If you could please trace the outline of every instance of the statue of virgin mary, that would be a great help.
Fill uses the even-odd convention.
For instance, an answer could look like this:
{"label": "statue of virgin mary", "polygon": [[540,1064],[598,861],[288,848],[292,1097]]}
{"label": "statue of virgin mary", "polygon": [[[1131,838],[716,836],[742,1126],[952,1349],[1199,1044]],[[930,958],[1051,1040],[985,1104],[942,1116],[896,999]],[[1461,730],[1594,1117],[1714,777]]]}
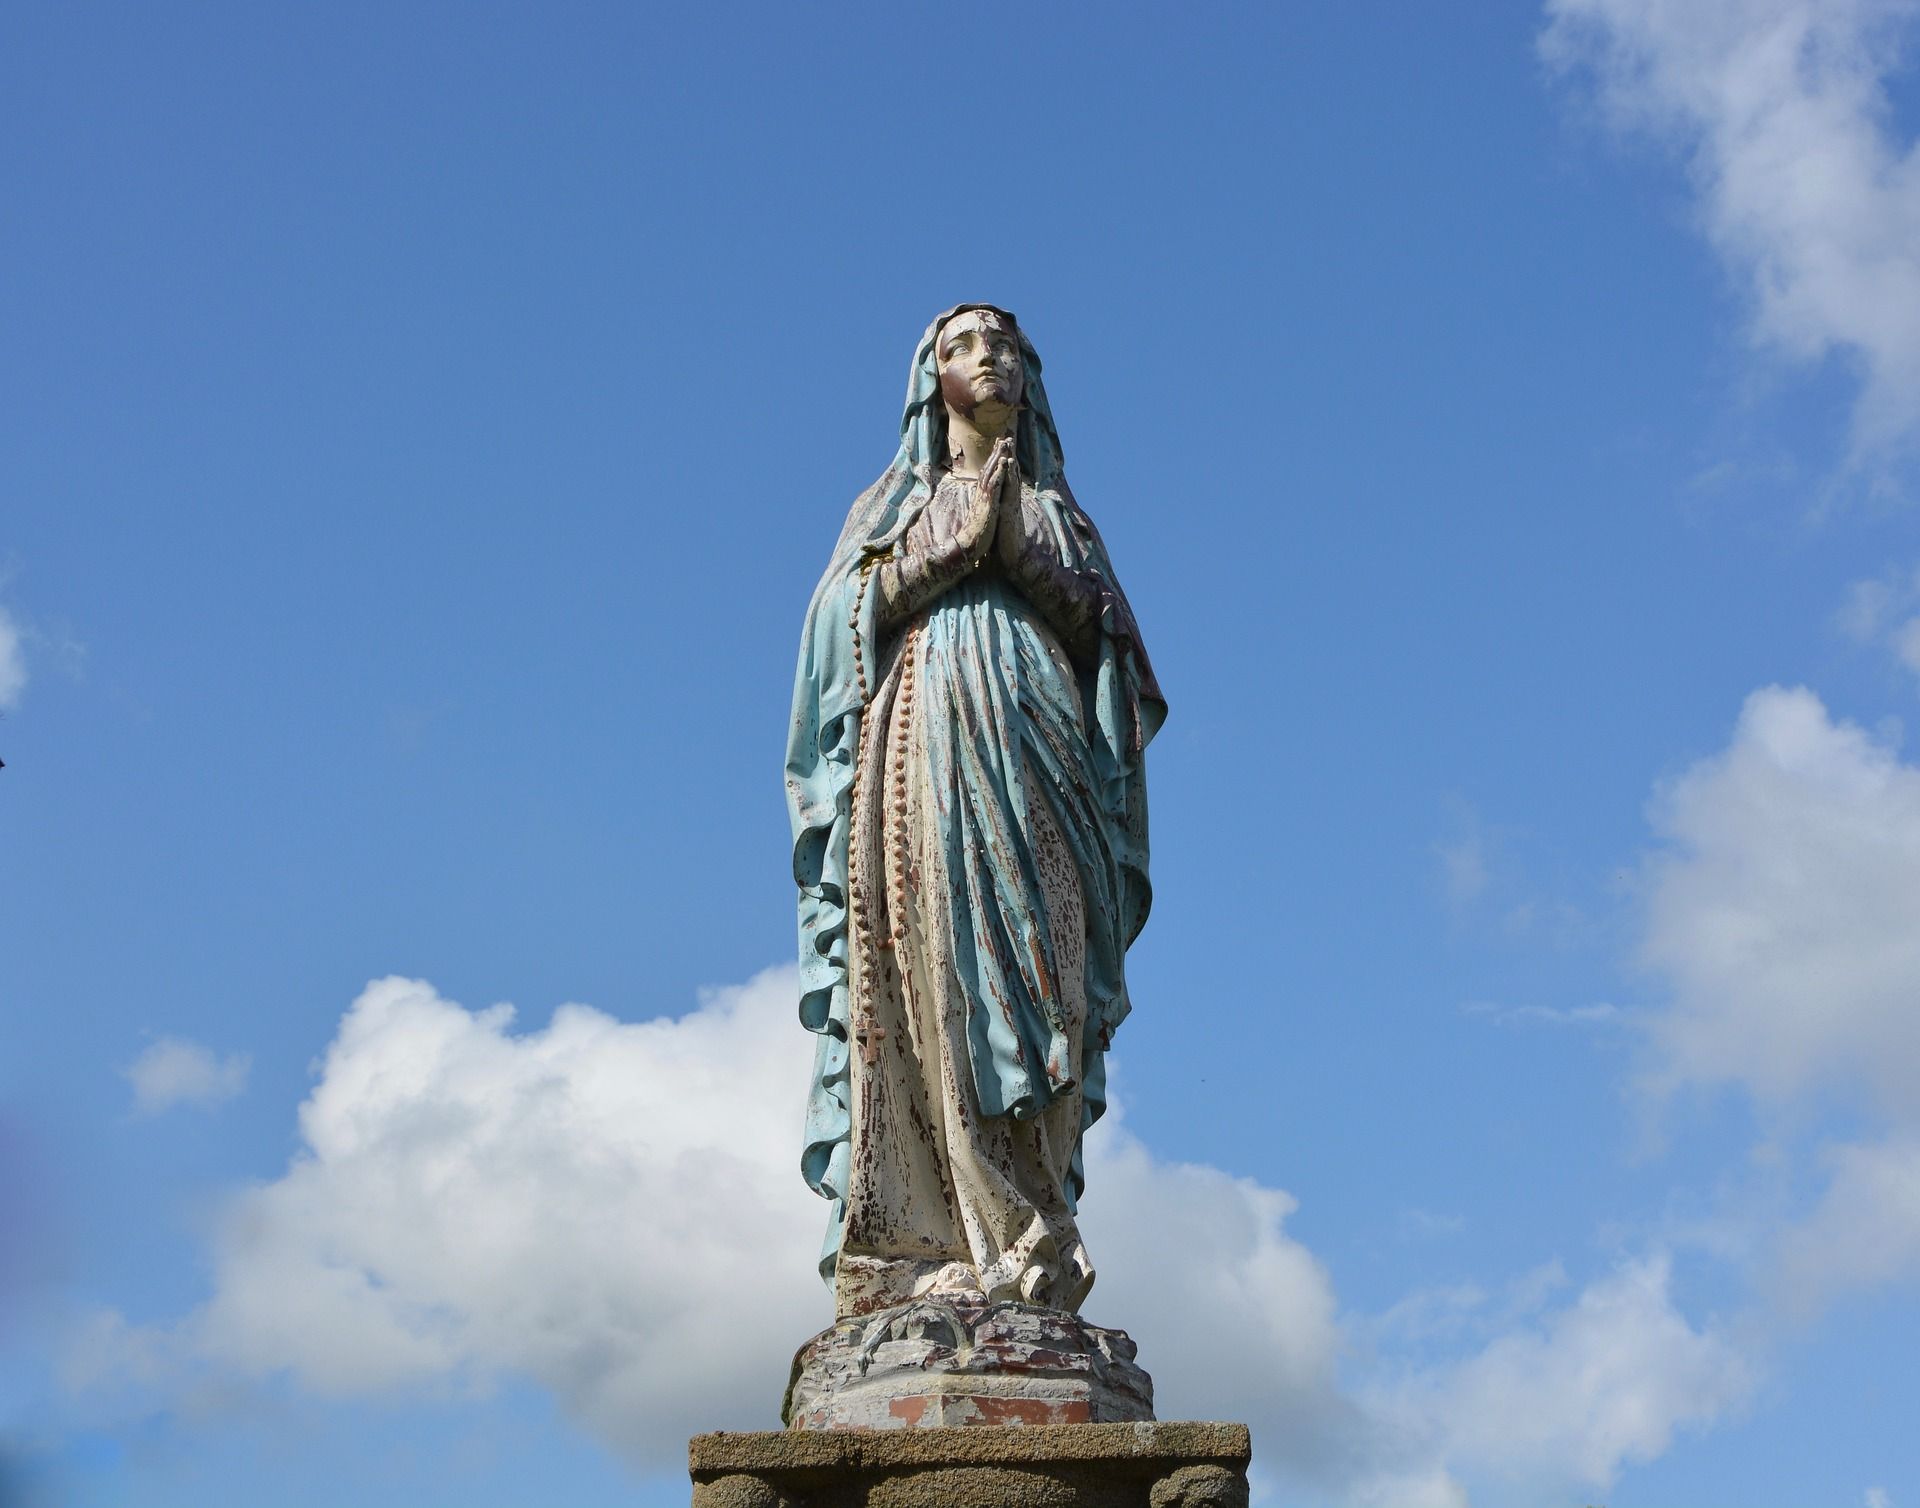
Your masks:
{"label": "statue of virgin mary", "polygon": [[1010,313],[975,303],[937,317],[915,347],[898,452],[881,477],[856,499],[807,613],[797,668],[786,768],[799,898],[801,1022],[818,1036],[803,1156],[805,1180],[833,1205],[821,1265],[843,1318],[933,1295],[1020,1302],[1076,1312],[1095,1275],[1076,1225],[1084,1133],[1105,1109],[1104,1054],[1129,1007],[1123,961],[1150,903],[1144,752],[1166,711],[1131,611],[1097,532],[1070,492],[1035,350]]}

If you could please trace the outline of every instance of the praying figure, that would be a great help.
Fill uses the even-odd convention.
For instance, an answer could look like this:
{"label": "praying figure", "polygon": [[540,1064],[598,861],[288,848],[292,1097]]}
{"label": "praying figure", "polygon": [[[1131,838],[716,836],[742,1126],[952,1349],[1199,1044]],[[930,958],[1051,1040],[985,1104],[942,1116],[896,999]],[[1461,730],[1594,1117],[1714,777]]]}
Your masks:
{"label": "praying figure", "polygon": [[1166,711],[1132,613],[1098,533],[1069,490],[1036,351],[1009,312],[971,303],[937,317],[915,347],[899,450],[881,477],[855,500],[807,614],[796,677],[786,770],[799,898],[801,1022],[818,1036],[802,1164],[807,1182],[833,1205],[821,1266],[842,1317],[867,1314],[924,1296],[1003,1300],[1077,1312],[1095,1273],[1077,1226],[1084,1134],[1105,1108],[1105,1051],[1130,1008],[1123,963],[1150,905],[1144,754]]}

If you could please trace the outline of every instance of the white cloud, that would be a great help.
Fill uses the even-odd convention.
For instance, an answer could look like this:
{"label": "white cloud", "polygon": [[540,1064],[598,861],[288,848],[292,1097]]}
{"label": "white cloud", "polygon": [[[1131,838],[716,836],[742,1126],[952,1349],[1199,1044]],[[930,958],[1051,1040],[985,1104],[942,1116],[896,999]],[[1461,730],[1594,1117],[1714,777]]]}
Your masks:
{"label": "white cloud", "polygon": [[1831,1178],[1812,1213],[1781,1235],[1772,1265],[1773,1301],[1785,1312],[1801,1319],[1813,1316],[1831,1299],[1849,1290],[1867,1290],[1920,1275],[1920,1136],[1908,1131],[1875,1142],[1834,1146],[1826,1152]]}
{"label": "white cloud", "polygon": [[149,1046],[121,1072],[132,1084],[136,1111],[151,1115],[183,1104],[207,1108],[237,1097],[244,1090],[252,1062],[246,1054],[234,1053],[221,1057],[202,1045],[179,1038],[163,1037]]}
{"label": "white cloud", "polygon": [[[689,1016],[632,1025],[585,1006],[563,1006],[545,1028],[514,1035],[510,1006],[470,1013],[416,980],[374,982],[347,1012],[300,1118],[304,1148],[281,1178],[238,1195],[218,1228],[211,1299],[177,1326],[140,1328],[97,1314],[74,1344],[70,1380],[95,1388],[153,1382],[163,1357],[176,1374],[211,1368],[241,1376],[285,1375],[320,1394],[479,1383],[507,1372],[536,1378],[603,1440],[653,1466],[673,1459],[696,1430],[773,1425],[793,1348],[831,1320],[829,1296],[812,1269],[826,1210],[797,1177],[798,1129],[812,1041],[795,1022],[793,971],[782,968],[709,996]],[[1186,1417],[1258,1416],[1269,1463],[1335,1472],[1319,1420],[1354,1434],[1357,1414],[1336,1395],[1336,1302],[1324,1269],[1283,1230],[1290,1196],[1212,1169],[1159,1163],[1114,1115],[1091,1142],[1087,1231],[1101,1272],[1092,1315],[1133,1332],[1167,1406]]]}
{"label": "white cloud", "polygon": [[5,608],[0,608],[0,710],[8,710],[18,705],[28,681],[28,672],[23,649],[24,633]]}
{"label": "white cloud", "polygon": [[1297,1204],[1288,1194],[1207,1166],[1161,1162],[1112,1116],[1091,1136],[1084,1229],[1101,1274],[1088,1308],[1089,1318],[1128,1330],[1141,1347],[1141,1360],[1155,1379],[1156,1409],[1162,1418],[1247,1419],[1260,1439],[1263,1463],[1321,1480],[1345,1480],[1384,1444],[1372,1438],[1373,1423],[1340,1391],[1335,1370],[1343,1342],[1333,1286],[1323,1266],[1283,1228]]}
{"label": "white cloud", "polygon": [[774,1422],[792,1348],[832,1317],[811,1263],[825,1210],[797,1179],[797,1136],[809,1040],[794,1021],[790,970],[713,994],[687,1017],[632,1025],[585,1006],[562,1006],[544,1029],[512,1036],[510,1006],[469,1013],[416,980],[386,979],[370,985],[345,1017],[300,1119],[305,1148],[283,1177],[238,1199],[218,1240],[216,1293],[191,1324],[199,1353],[246,1374],[285,1372],[320,1392],[353,1392],[438,1379],[469,1383],[510,1371],[538,1379],[597,1434],[638,1457],[664,1461],[697,1429]]}
{"label": "white cloud", "polygon": [[1857,643],[1870,644],[1880,640],[1888,630],[1890,617],[1920,589],[1920,573],[1900,571],[1851,583],[1847,588],[1835,620],[1841,631]]}
{"label": "white cloud", "polygon": [[1690,1325],[1671,1300],[1669,1263],[1662,1256],[1624,1263],[1562,1307],[1506,1328],[1477,1352],[1457,1362],[1431,1367],[1379,1397],[1382,1411],[1433,1439],[1446,1466],[1515,1481],[1606,1487],[1626,1463],[1651,1460],[1667,1449],[1677,1429],[1707,1426],[1742,1407],[1757,1380],[1751,1361],[1727,1337]]}
{"label": "white cloud", "polygon": [[1920,151],[1893,133],[1884,83],[1904,61],[1901,42],[1920,5],[1904,0],[1550,0],[1542,52],[1556,66],[1590,70],[1616,123],[1674,140],[1689,154],[1705,233],[1751,298],[1756,340],[1804,362],[1839,353],[1858,365],[1864,385],[1855,418],[1856,443],[1868,450],[1913,437],[1920,424]]}
{"label": "white cloud", "polygon": [[1867,1488],[1864,1499],[1864,1508],[1893,1508],[1891,1497],[1883,1487],[1877,1486]]}
{"label": "white cloud", "polygon": [[1884,648],[1906,669],[1920,676],[1920,569],[1904,568],[1849,584],[1835,622],[1842,632],[1857,643]]}
{"label": "white cloud", "polygon": [[[506,1375],[534,1379],[597,1436],[645,1467],[666,1468],[697,1430],[772,1426],[793,1348],[830,1320],[828,1296],[811,1267],[825,1212],[797,1178],[797,1133],[811,1044],[794,1019],[793,971],[784,967],[706,997],[688,1016],[631,1024],[578,1004],[559,1008],[548,1025],[516,1035],[510,1006],[468,1012],[417,980],[373,982],[344,1017],[300,1117],[303,1147],[280,1178],[237,1194],[215,1232],[211,1297],[175,1324],[133,1326],[112,1311],[93,1314],[72,1339],[66,1381],[91,1395],[230,1392],[232,1380],[280,1377],[321,1396],[474,1387]],[[1550,1263],[1490,1309],[1472,1289],[1448,1300],[1465,1322],[1382,1321],[1377,1338],[1449,1353],[1402,1369],[1394,1386],[1355,1392],[1339,1376],[1355,1351],[1326,1268],[1286,1230],[1296,1205],[1287,1193],[1213,1168],[1159,1160],[1115,1113],[1091,1137],[1084,1227],[1101,1272],[1088,1317],[1130,1331],[1155,1382],[1162,1417],[1243,1418],[1254,1427],[1263,1469],[1344,1502],[1466,1508],[1456,1465],[1525,1480],[1601,1479],[1731,1404],[1743,1382],[1737,1358],[1674,1311],[1662,1263],[1624,1268],[1549,1310],[1565,1273]],[[1531,1423],[1516,1432],[1509,1416],[1524,1400]]]}
{"label": "white cloud", "polygon": [[[1650,1087],[1662,1094],[1690,1085],[1736,1084],[1773,1112],[1774,1131],[1817,1128],[1823,1104],[1870,1128],[1819,1149],[1826,1182],[1810,1208],[1794,1216],[1777,1207],[1742,1241],[1753,1250],[1762,1323],[1814,1319],[1835,1296],[1920,1278],[1920,929],[1913,924],[1920,893],[1920,766],[1902,760],[1890,742],[1832,716],[1810,690],[1771,687],[1749,696],[1727,749],[1695,765],[1655,798],[1652,821],[1663,845],[1646,864],[1644,960],[1668,980],[1671,999],[1648,1018]],[[1864,583],[1849,608],[1867,631],[1884,619],[1884,596]],[[1781,1143],[1767,1142],[1770,1163],[1784,1155]]]}
{"label": "white cloud", "polygon": [[1643,960],[1671,982],[1672,1005],[1652,1019],[1655,1087],[1732,1081],[1777,1106],[1819,1091],[1870,1092],[1885,1113],[1910,1121],[1920,1117],[1920,932],[1913,922],[1920,889],[1920,768],[1901,762],[1890,747],[1854,724],[1834,721],[1810,690],[1770,687],[1749,696],[1727,750],[1700,762],[1656,797],[1651,820],[1664,846],[1648,862]]}

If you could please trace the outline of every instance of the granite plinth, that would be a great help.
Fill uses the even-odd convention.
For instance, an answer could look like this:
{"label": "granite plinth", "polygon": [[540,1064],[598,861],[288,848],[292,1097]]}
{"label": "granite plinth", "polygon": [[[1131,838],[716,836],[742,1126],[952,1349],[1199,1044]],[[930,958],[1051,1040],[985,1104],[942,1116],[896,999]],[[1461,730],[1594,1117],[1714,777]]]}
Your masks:
{"label": "granite plinth", "polygon": [[715,1433],[695,1437],[688,1448],[693,1508],[1246,1508],[1250,1436],[1244,1425],[1221,1423],[1143,1422],[994,1428],[984,1427]]}
{"label": "granite plinth", "polygon": [[1134,1344],[1124,1333],[1087,1324],[1073,1313],[1020,1303],[925,1298],[877,1313],[843,1319],[805,1344],[797,1353],[781,1419],[795,1430],[936,1428],[955,1426],[1034,1426],[1152,1421],[1152,1380],[1137,1364]]}

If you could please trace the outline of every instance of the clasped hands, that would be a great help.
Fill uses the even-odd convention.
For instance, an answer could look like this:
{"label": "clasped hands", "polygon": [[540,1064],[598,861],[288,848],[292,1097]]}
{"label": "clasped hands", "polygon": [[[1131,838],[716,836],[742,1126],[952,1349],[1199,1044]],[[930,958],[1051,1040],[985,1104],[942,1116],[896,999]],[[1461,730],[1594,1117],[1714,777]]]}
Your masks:
{"label": "clasped hands", "polygon": [[[1022,542],[1021,511],[1021,479],[1012,435],[1002,435],[995,443],[975,482],[955,537],[971,567],[981,566],[997,542],[1001,562],[1011,569],[1019,556]],[[1007,527],[1001,527],[1003,511],[1011,513]]]}

